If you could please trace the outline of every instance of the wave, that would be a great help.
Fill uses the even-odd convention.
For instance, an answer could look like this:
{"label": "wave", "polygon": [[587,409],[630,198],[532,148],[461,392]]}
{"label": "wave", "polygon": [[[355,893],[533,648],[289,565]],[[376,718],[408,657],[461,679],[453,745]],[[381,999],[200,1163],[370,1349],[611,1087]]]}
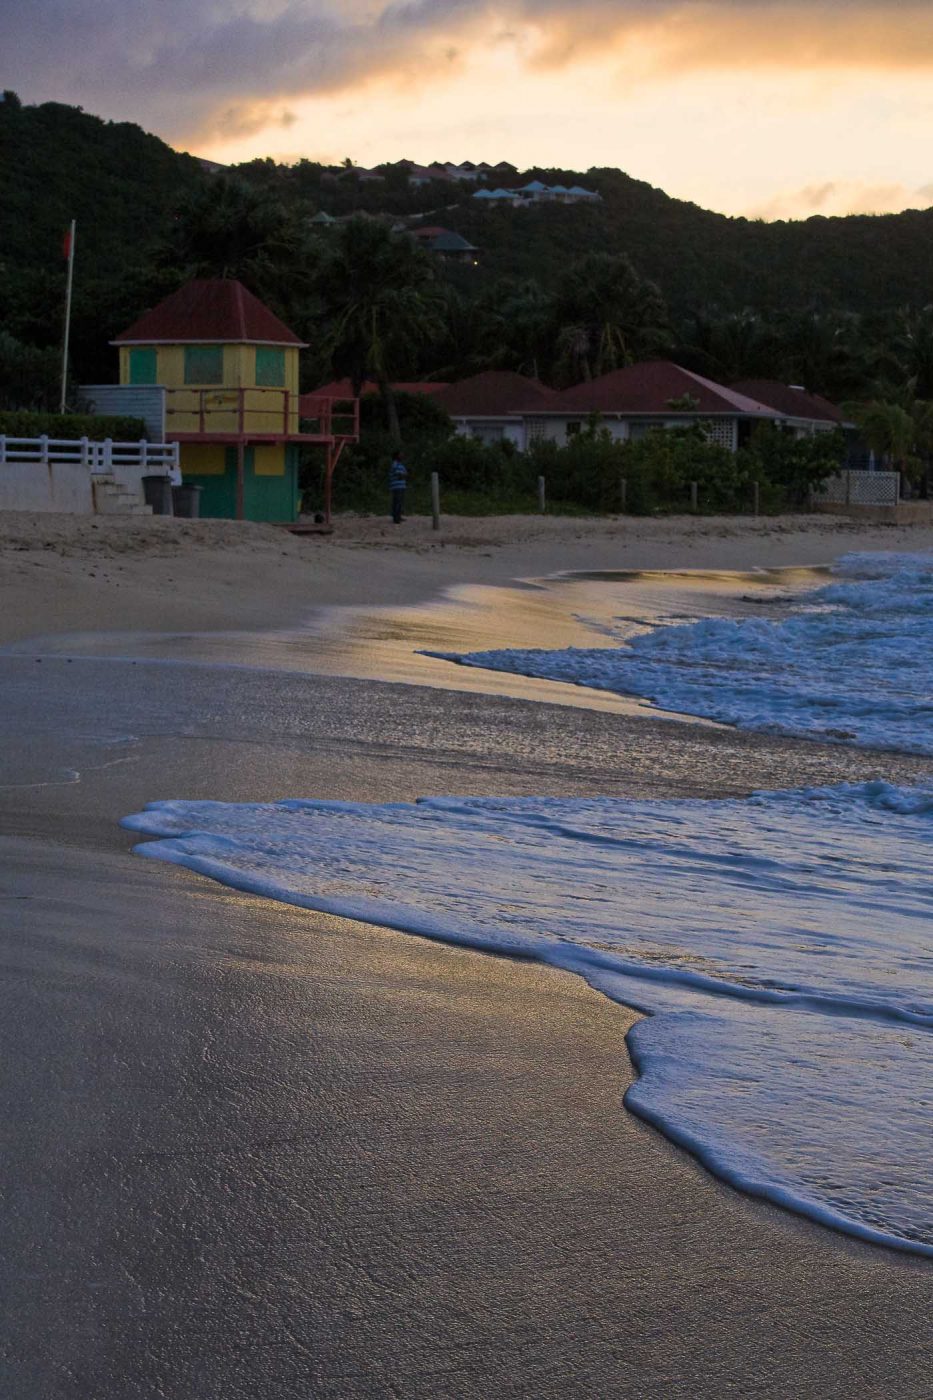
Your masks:
{"label": "wave", "polygon": [[933,553],[845,555],[834,568],[838,581],[800,597],[790,615],[780,620],[709,618],[684,624],[659,626],[616,647],[546,650],[504,649],[463,654],[434,653],[464,665],[509,672],[643,697],[665,710],[694,715],[761,732],[933,756]]}
{"label": "wave", "polygon": [[737,1186],[864,1238],[933,1256],[933,1165],[929,1151],[933,1062],[933,887],[929,878],[933,790],[873,783],[756,794],[744,801],[442,798],[382,805],[296,800],[265,804],[160,801],[123,824],[158,839],[136,847],[140,854],[180,864],[240,890],[406,932],[539,960],[576,972],[599,991],[648,1015],[628,1036],[639,1077],[626,1096],[627,1105]]}

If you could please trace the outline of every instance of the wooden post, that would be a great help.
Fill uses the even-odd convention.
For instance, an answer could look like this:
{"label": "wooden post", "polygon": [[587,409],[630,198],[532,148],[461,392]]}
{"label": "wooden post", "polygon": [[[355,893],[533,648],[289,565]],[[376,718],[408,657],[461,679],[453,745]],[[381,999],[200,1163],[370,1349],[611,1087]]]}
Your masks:
{"label": "wooden post", "polygon": [[624,514],[627,509],[627,478],[621,475],[619,483],[620,512]]}
{"label": "wooden post", "polygon": [[696,511],[698,508],[698,484],[696,481],[692,481],[690,485],[690,494],[691,510]]}
{"label": "wooden post", "polygon": [[81,454],[80,459],[82,467],[88,467],[90,463],[89,441],[87,437],[83,436],[80,441],[81,447]]}
{"label": "wooden post", "polygon": [[848,469],[845,473],[845,502],[846,506],[849,506],[851,502],[851,473]]}
{"label": "wooden post", "polygon": [[323,504],[324,524],[331,526],[332,495],[332,481],[335,461],[334,456],[333,443],[327,445],[326,452],[323,498]]}
{"label": "wooden post", "polygon": [[439,531],[440,525],[440,507],[439,478],[438,473],[432,471],[431,476],[432,521],[432,528]]}
{"label": "wooden post", "polygon": [[235,519],[244,520],[245,480],[245,444],[241,438],[237,444]]}
{"label": "wooden post", "polygon": [[538,499],[538,507],[539,513],[544,514],[546,511],[546,481],[544,475],[539,475],[537,479]]}
{"label": "wooden post", "polygon": [[760,483],[756,480],[753,484],[753,513],[756,518],[760,512]]}
{"label": "wooden post", "polygon": [[49,465],[49,439],[47,434],[42,434],[39,439],[40,445],[40,462],[44,465]]}

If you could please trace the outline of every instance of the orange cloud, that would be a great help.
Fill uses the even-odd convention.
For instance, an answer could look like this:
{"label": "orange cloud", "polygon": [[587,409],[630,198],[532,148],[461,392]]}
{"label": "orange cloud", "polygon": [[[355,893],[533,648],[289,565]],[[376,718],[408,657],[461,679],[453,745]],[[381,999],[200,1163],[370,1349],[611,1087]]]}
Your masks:
{"label": "orange cloud", "polygon": [[933,202],[933,185],[912,188],[902,183],[873,184],[854,180],[837,180],[808,185],[796,190],[781,192],[747,211],[747,217],[770,221],[804,219],[817,215],[828,217],[856,214],[881,214],[901,212],[906,209],[925,209]]}
{"label": "orange cloud", "polygon": [[723,0],[674,0],[656,7],[586,4],[564,12],[558,7],[537,21],[539,37],[533,56],[534,63],[560,66],[605,49],[608,42],[623,59],[628,52],[650,66],[651,74],[717,69],[748,65],[782,68],[922,68],[933,66],[933,11],[927,3],[888,5],[857,0],[854,4],[819,5],[766,0],[742,6]]}

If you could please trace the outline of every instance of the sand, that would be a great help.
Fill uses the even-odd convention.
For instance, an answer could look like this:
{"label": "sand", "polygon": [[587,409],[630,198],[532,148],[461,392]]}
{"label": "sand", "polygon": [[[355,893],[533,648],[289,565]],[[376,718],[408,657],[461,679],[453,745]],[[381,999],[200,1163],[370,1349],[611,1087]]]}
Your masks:
{"label": "sand", "polygon": [[[4,1238],[0,1267],[0,1393],[26,1399],[274,1400],[283,1397],[923,1396],[929,1389],[933,1272],[925,1262],[852,1241],[727,1189],[620,1106],[632,1073],[622,1041],[632,1016],[567,976],[237,895],[181,870],[139,860],[117,819],[152,799],[179,795],[240,800],[304,794],[377,801],[434,793],[747,791],[752,785],[877,775],[906,780],[930,768],[921,761],[613,714],[369,681],[33,656],[0,656],[0,833],[4,922],[0,951]],[[341,522],[326,540],[222,523],[82,521],[11,517],[2,522],[5,641],[74,629],[282,626],[327,603],[412,602],[454,582],[540,575],[564,567],[737,567],[823,562],[849,548],[930,548],[930,530],[839,530],[837,522],[460,522],[436,545],[424,523]]]}
{"label": "sand", "polygon": [[835,517],[600,519],[565,517],[446,518],[436,533],[427,518],[410,518],[400,526],[372,517],[338,517],[332,536],[297,536],[277,527],[231,522],[70,516],[0,512],[0,643],[36,634],[94,630],[190,630],[276,627],[300,622],[313,607],[340,604],[401,604],[423,601],[455,582],[498,583],[565,570],[703,568],[744,569],[827,563],[848,550],[907,550],[933,547],[933,525],[891,526],[846,524]]}

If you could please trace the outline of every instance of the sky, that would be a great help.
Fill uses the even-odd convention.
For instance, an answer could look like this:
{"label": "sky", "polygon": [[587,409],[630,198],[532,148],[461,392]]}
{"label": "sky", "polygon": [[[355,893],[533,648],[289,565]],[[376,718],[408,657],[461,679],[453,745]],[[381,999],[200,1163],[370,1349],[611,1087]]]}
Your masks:
{"label": "sky", "polygon": [[135,121],[177,147],[227,164],[260,156],[373,164],[400,159],[498,161],[582,170],[613,165],[676,196],[722,212],[770,219],[921,208],[933,204],[933,0],[618,0],[171,0],[0,0],[0,86],[16,89],[24,102],[63,101],[110,119]]}

